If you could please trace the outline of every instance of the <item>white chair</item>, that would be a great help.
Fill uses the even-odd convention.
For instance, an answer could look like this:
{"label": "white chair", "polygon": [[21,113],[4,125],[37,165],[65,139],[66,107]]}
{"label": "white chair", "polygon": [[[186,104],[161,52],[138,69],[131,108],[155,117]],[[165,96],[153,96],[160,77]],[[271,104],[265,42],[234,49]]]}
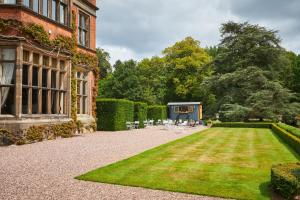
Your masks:
{"label": "white chair", "polygon": [[132,129],[132,122],[126,122],[126,126],[128,130]]}
{"label": "white chair", "polygon": [[137,129],[139,128],[139,121],[135,121],[134,124],[134,128]]}

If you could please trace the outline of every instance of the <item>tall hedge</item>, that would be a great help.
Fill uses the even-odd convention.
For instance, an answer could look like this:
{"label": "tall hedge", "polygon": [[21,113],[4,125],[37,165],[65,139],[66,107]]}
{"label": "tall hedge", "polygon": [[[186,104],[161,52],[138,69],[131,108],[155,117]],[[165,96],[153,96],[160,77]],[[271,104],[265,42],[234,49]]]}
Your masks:
{"label": "tall hedge", "polygon": [[139,121],[139,128],[144,128],[144,121],[148,120],[147,119],[147,117],[148,105],[145,103],[139,102],[135,102],[134,105],[134,121]]}
{"label": "tall hedge", "polygon": [[271,128],[272,123],[259,122],[253,123],[236,122],[224,122],[220,123],[214,123],[212,127],[221,127],[238,128]]}
{"label": "tall hedge", "polygon": [[132,122],[134,119],[134,102],[126,100],[120,99],[97,99],[96,103],[97,105],[97,126],[98,130],[103,131],[116,131],[125,130],[127,129],[126,124],[127,120],[128,121]]}
{"label": "tall hedge", "polygon": [[159,105],[155,105],[153,106],[149,106],[148,109],[148,119],[151,119],[155,121],[156,123],[158,120],[162,120],[167,119],[167,108],[168,107]]}

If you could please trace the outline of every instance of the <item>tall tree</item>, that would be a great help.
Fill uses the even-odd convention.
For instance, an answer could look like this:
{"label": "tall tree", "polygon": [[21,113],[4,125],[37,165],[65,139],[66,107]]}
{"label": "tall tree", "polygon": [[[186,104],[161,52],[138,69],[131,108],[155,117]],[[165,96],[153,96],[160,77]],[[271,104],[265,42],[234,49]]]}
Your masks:
{"label": "tall tree", "polygon": [[106,78],[108,74],[112,72],[112,68],[110,62],[109,63],[110,57],[110,56],[108,52],[107,53],[104,49],[98,48],[97,47],[96,52],[98,59],[98,63],[100,70],[100,79]]}
{"label": "tall tree", "polygon": [[277,119],[279,115],[285,115],[290,109],[290,103],[293,95],[289,90],[285,88],[282,80],[286,79],[280,75],[287,70],[286,66],[288,63],[285,52],[280,46],[280,40],[276,31],[266,29],[257,25],[252,25],[248,23],[239,23],[229,22],[222,25],[221,32],[222,39],[219,46],[221,50],[214,60],[215,75],[206,81],[206,86],[210,88],[215,94],[217,101],[216,106],[221,112],[222,119],[230,121],[235,120],[243,120],[251,118],[258,118],[262,120],[263,118]]}
{"label": "tall tree", "polygon": [[204,49],[200,47],[200,42],[190,37],[188,37],[183,40],[177,43],[172,46],[167,48],[163,51],[164,57],[166,61],[167,71],[167,79],[168,77],[167,85],[168,89],[166,99],[168,101],[185,101],[200,100],[193,96],[193,92],[199,85],[203,80],[207,76],[211,73],[210,66],[211,58]]}

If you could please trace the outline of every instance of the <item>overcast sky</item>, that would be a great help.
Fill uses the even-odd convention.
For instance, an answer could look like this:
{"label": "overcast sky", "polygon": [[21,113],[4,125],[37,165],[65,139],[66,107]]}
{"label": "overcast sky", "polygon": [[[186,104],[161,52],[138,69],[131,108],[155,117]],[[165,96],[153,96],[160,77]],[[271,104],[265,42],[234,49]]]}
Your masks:
{"label": "overcast sky", "polygon": [[97,15],[97,47],[101,47],[110,53],[111,57],[111,63],[113,63],[118,59],[123,60],[134,59],[139,60],[145,57],[151,57],[155,55],[160,55],[163,49],[188,36],[191,36],[200,41],[202,47],[214,45],[218,44],[220,40],[219,31],[220,25],[230,20],[238,22],[250,21],[250,23],[259,24],[275,30],[279,30],[279,34],[282,39],[282,46],[297,53],[300,53],[300,0],[97,0],[97,5],[99,8]]}

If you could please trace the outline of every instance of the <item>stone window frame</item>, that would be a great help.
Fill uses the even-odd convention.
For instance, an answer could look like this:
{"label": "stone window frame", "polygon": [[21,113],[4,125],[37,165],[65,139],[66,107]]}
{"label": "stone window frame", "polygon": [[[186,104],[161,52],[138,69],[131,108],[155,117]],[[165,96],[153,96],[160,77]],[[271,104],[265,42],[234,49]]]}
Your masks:
{"label": "stone window frame", "polygon": [[77,90],[76,88],[77,94],[77,114],[80,115],[89,115],[89,104],[88,106],[89,98],[89,81],[88,76],[89,78],[88,72],[81,72],[79,71],[75,74],[76,78],[75,76],[77,83]]}
{"label": "stone window frame", "polygon": [[[78,40],[78,44],[83,46],[86,47],[90,47],[90,16],[84,12],[80,10],[79,9],[78,16],[78,34],[77,38]],[[83,21],[85,22],[84,27],[81,20],[84,19]],[[85,33],[85,38],[83,38],[83,33]],[[84,40],[84,44],[83,42]]]}
{"label": "stone window frame", "polygon": [[[16,79],[16,77],[15,79],[16,73],[16,57],[17,53],[16,46],[11,45],[13,46],[7,45],[9,46],[3,45],[1,45],[0,48],[0,64],[5,63],[13,63],[14,65],[13,79],[13,83],[7,84],[0,84],[0,90],[3,87],[11,87],[9,88],[13,89],[13,90],[15,94],[16,82],[15,83]],[[15,60],[6,60],[2,59],[2,53],[3,49],[14,49],[15,51]],[[11,115],[15,114],[15,112],[14,112],[10,114],[5,114],[1,116]],[[0,116],[2,111],[1,107],[0,106]],[[1,104],[1,100],[0,99],[0,102]],[[0,97],[1,98],[1,95]]]}
{"label": "stone window frame", "polygon": [[[66,103],[68,99],[67,98],[67,94],[68,90],[67,85],[67,80],[68,72],[66,66],[66,60],[61,59],[39,52],[31,51],[24,48],[23,52],[29,52],[29,61],[25,60],[23,55],[23,61],[22,68],[25,66],[29,66],[28,75],[28,85],[22,85],[22,93],[24,89],[28,89],[28,109],[25,113],[22,106],[22,116],[39,115],[67,115]],[[37,90],[38,97],[38,107],[36,112],[33,112],[33,94],[32,96],[34,90]],[[38,84],[37,86],[33,84],[33,71],[34,67],[38,69]],[[47,79],[46,85],[44,85],[43,78],[43,72],[46,71],[46,75]],[[34,62],[34,55],[38,55],[38,62]],[[64,68],[62,70],[62,62],[64,62],[65,64]],[[46,92],[46,99],[45,100],[43,95]],[[51,96],[55,96],[54,105],[53,102],[53,97]],[[55,83],[51,80],[55,78]],[[46,100],[46,105],[45,106],[44,101]],[[60,99],[63,98],[64,100]]]}
{"label": "stone window frame", "polygon": [[[71,116],[71,59],[69,54],[62,53],[58,54],[54,52],[48,51],[46,49],[42,49],[38,47],[19,41],[20,42],[14,41],[0,41],[0,48],[10,48],[16,49],[15,62],[14,85],[13,106],[12,111],[13,109],[13,114],[4,114],[0,115],[0,120],[21,119],[29,119],[33,118],[42,119],[51,119],[54,117],[58,119],[64,119],[72,117]],[[41,54],[52,56],[65,61],[65,69],[66,73],[65,82],[65,88],[66,92],[63,98],[65,98],[64,107],[64,114],[41,114],[41,112],[37,114],[22,114],[22,87],[23,79],[22,81],[23,69],[23,64],[26,64],[26,62],[23,63],[23,49]],[[39,99],[42,99],[42,94],[39,92]],[[42,65],[42,61],[43,60],[39,59],[39,65]],[[42,76],[41,71],[39,71],[39,77]],[[41,111],[41,103],[40,102],[39,107]]]}

